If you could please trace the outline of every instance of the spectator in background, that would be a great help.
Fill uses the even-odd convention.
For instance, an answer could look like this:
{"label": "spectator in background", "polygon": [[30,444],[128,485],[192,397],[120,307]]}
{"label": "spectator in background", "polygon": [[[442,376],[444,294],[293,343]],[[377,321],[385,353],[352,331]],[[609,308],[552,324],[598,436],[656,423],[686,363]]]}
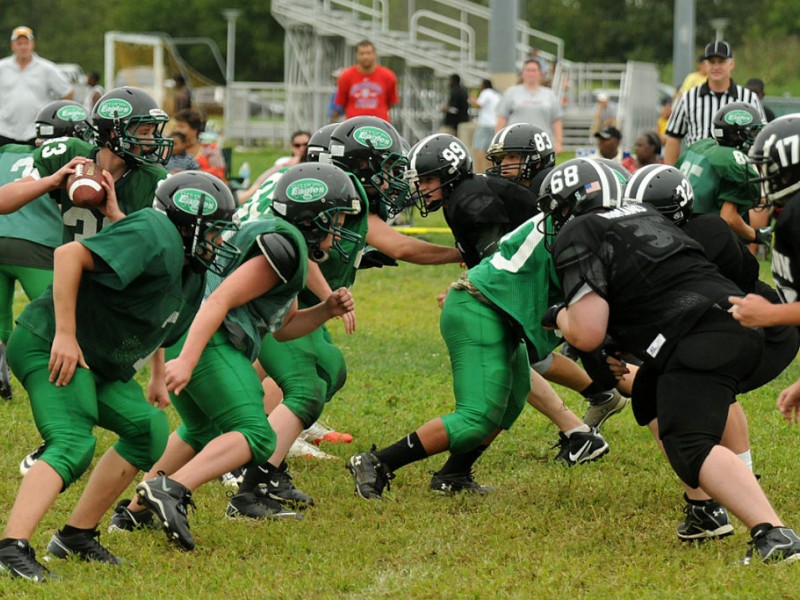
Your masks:
{"label": "spectator in background", "polygon": [[708,75],[708,65],[704,55],[700,55],[698,58],[697,71],[687,74],[680,87],[676,93],[675,98],[692,88],[701,85],[707,81]]}
{"label": "spectator in background", "polygon": [[637,138],[634,147],[635,158],[630,156],[623,158],[621,164],[628,170],[633,173],[640,168],[648,165],[661,163],[661,154],[662,146],[659,135],[655,131],[651,131],[640,134]]}
{"label": "spectator in background", "polygon": [[170,159],[165,166],[165,169],[171,174],[186,170],[200,170],[200,166],[196,159],[187,152],[187,140],[186,135],[178,131],[172,132],[173,146],[173,150]]}
{"label": "spectator in background", "polygon": [[699,140],[711,137],[713,116],[722,108],[731,102],[745,102],[752,105],[763,114],[763,110],[757,95],[750,90],[733,82],[731,75],[735,65],[730,44],[720,40],[708,44],[703,57],[708,69],[708,79],[705,83],[691,88],[679,97],[675,104],[666,129],[667,138],[664,150],[664,164],[674,165],[679,157],[682,138],[688,146]]}
{"label": "spectator in background", "polygon": [[258,189],[263,185],[266,180],[279,171],[300,163],[306,162],[308,147],[311,136],[309,132],[302,130],[294,132],[291,137],[291,147],[292,155],[278,158],[275,162],[272,167],[261,173],[247,190],[239,191],[237,195],[238,202],[241,204],[249,200]]}
{"label": "spectator in background", "polygon": [[87,75],[87,85],[89,88],[84,99],[84,108],[86,108],[88,114],[91,115],[94,106],[99,99],[105,92],[104,88],[99,84],[100,78],[100,73],[93,71]]}
{"label": "spectator in background", "polygon": [[775,113],[767,106],[763,104],[763,100],[765,93],[763,80],[756,78],[752,78],[747,81],[745,87],[754,92],[762,103],[762,106],[767,122],[773,121],[776,117]]}
{"label": "spectator in background", "polygon": [[598,153],[601,157],[618,162],[622,162],[623,156],[620,146],[622,137],[620,132],[615,126],[606,126],[593,135],[597,141],[597,147]]}
{"label": "spectator in background", "polygon": [[454,136],[458,136],[458,128],[460,124],[469,121],[469,110],[468,91],[462,84],[459,74],[452,74],[449,78],[449,96],[447,104],[443,106],[442,111],[444,114],[443,122],[440,131]]}
{"label": "spectator in background", "polygon": [[52,100],[73,98],[72,86],[51,61],[44,59],[34,52],[35,44],[33,31],[28,26],[18,26],[12,31],[10,44],[13,55],[0,60],[0,146],[10,143],[33,145],[36,137],[35,122],[38,112]]}
{"label": "spectator in background", "polygon": [[552,90],[541,86],[542,71],[538,59],[527,59],[524,64],[521,75],[522,83],[511,87],[504,93],[498,108],[498,117],[495,130],[499,131],[508,125],[522,122],[533,124],[545,130],[552,139],[556,153],[561,152],[563,135],[562,131],[562,111],[560,103]]}
{"label": "spectator in background", "polygon": [[672,99],[667,98],[662,104],[659,116],[657,122],[657,132],[660,138],[662,146],[666,141],[666,129],[672,110]]}
{"label": "spectator in background", "polygon": [[497,109],[501,96],[493,87],[491,80],[485,78],[481,84],[480,92],[476,98],[470,98],[470,103],[478,109],[477,126],[473,136],[472,151],[476,173],[483,173],[487,167],[486,153],[494,133],[497,120]]}
{"label": "spectator in background", "polygon": [[173,105],[174,114],[181,111],[192,107],[192,97],[191,92],[184,77],[180,74],[176,74],[173,79],[175,86],[174,88]]}
{"label": "spectator in background", "polygon": [[[374,44],[367,40],[362,40],[356,47],[356,64],[344,70],[339,78],[334,104],[344,108],[345,118],[365,115],[378,117],[390,122],[389,109],[399,102],[396,74],[388,68],[377,64],[377,55]],[[338,110],[333,110],[333,120],[337,120],[340,114]]]}
{"label": "spectator in background", "polygon": [[616,115],[616,105],[611,106],[609,103],[609,98],[607,94],[603,93],[598,93],[597,100],[596,109],[592,119],[590,130],[591,135],[594,135],[602,129],[610,126],[615,128],[617,124]]}
{"label": "spectator in background", "polygon": [[177,112],[173,118],[175,124],[172,132],[182,133],[186,138],[186,152],[194,158],[200,166],[200,170],[213,174],[227,183],[226,172],[226,163],[221,151],[215,142],[201,142],[200,135],[205,129],[206,121],[199,111],[189,108]]}

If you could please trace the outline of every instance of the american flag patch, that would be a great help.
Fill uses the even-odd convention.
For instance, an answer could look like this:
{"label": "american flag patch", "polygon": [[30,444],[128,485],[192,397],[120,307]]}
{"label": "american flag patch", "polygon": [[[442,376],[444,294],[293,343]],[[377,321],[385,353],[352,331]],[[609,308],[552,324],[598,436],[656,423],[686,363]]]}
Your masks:
{"label": "american flag patch", "polygon": [[587,184],[584,185],[584,189],[586,193],[590,193],[598,191],[602,190],[601,189],[599,182],[595,181],[593,183]]}

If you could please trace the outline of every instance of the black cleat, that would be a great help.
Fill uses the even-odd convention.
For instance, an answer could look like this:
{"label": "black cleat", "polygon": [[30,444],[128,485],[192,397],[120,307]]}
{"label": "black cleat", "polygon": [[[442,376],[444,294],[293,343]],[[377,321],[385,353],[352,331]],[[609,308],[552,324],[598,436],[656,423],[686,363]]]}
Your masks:
{"label": "black cleat", "polygon": [[792,528],[778,527],[765,523],[756,526],[751,531],[751,537],[750,546],[742,563],[748,565],[755,559],[767,563],[792,562],[800,560],[800,538]]}
{"label": "black cleat", "polygon": [[699,541],[720,539],[733,534],[734,530],[725,508],[713,500],[707,500],[701,505],[687,503],[684,507],[685,520],[677,526],[677,535],[681,541]]}
{"label": "black cleat", "polygon": [[158,529],[159,525],[155,520],[151,511],[145,508],[137,511],[133,511],[129,509],[130,500],[126,499],[119,502],[111,519],[108,529],[109,533],[125,531],[127,532],[139,529]]}
{"label": "black cleat", "polygon": [[270,470],[268,479],[266,485],[268,496],[282,505],[290,506],[299,509],[303,509],[314,506],[315,502],[310,496],[295,487],[285,464],[279,468]]}
{"label": "black cleat", "polygon": [[195,548],[195,543],[190,532],[187,511],[188,506],[196,507],[191,499],[192,494],[190,490],[181,484],[169,478],[161,471],[158,477],[144,481],[135,488],[141,503],[149,509],[161,523],[169,540],[177,543],[182,549],[191,550]]}
{"label": "black cleat", "polygon": [[559,447],[560,449],[554,460],[562,463],[569,467],[586,462],[590,462],[599,459],[609,451],[609,445],[599,433],[596,429],[592,428],[589,432],[574,432],[568,437],[563,433],[559,432],[559,442],[553,447]]}
{"label": "black cleat", "polygon": [[6,344],[0,341],[0,397],[7,400],[12,400],[12,391],[10,375],[6,354]]}
{"label": "black cleat", "polygon": [[355,486],[354,494],[364,499],[381,499],[384,488],[390,489],[390,480],[394,478],[394,474],[380,461],[374,453],[377,448],[373,445],[372,450],[368,452],[363,452],[350,457],[347,466],[353,477]]}
{"label": "black cleat", "polygon": [[622,411],[628,403],[628,398],[623,397],[616,389],[612,389],[607,391],[601,392],[588,397],[589,405],[583,419],[584,423],[592,428],[599,429],[605,422],[610,417]]}
{"label": "black cleat", "polygon": [[0,570],[8,573],[13,576],[35,582],[59,579],[35,559],[35,552],[27,540],[19,540],[5,539],[0,545]]}
{"label": "black cleat", "polygon": [[79,556],[82,560],[100,562],[116,565],[122,564],[123,560],[115,556],[99,542],[100,531],[95,530],[90,531],[84,531],[68,536],[59,531],[53,535],[47,547],[47,552],[58,558],[66,559],[74,555]]}
{"label": "black cleat", "polygon": [[447,495],[453,495],[460,492],[476,493],[481,495],[485,495],[494,492],[495,488],[478,484],[474,479],[471,471],[464,473],[457,473],[443,474],[436,472],[431,472],[432,476],[429,489],[434,492]]}
{"label": "black cleat", "polygon": [[225,515],[230,518],[243,517],[254,519],[302,519],[302,515],[295,511],[288,509],[270,497],[268,493],[266,484],[260,484],[254,492],[243,492],[230,496]]}

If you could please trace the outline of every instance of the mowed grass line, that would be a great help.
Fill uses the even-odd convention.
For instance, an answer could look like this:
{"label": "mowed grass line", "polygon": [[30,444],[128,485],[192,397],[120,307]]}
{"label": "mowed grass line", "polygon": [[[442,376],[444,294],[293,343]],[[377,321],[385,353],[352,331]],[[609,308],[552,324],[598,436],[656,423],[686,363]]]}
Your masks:
{"label": "mowed grass line", "polygon": [[[352,453],[395,441],[432,417],[453,410],[448,354],[439,334],[435,295],[459,274],[457,266],[429,267],[404,266],[361,272],[355,287],[359,331],[346,337],[339,322],[329,326],[348,359],[349,383],[327,408],[324,420],[355,435],[353,445],[323,447],[341,460],[291,459],[295,483],[318,502],[299,522],[263,523],[225,519],[226,489],[214,481],[195,492],[197,510],[190,518],[198,549],[190,554],[174,550],[160,532],[108,535],[108,514],[101,524],[102,542],[127,562],[117,568],[71,561],[50,563],[63,580],[39,588],[0,576],[0,596],[83,598],[136,596],[144,598],[334,598],[600,598],[786,598],[799,597],[796,565],[739,567],[734,563],[743,556],[749,535],[738,521],[735,535],[719,543],[692,546],[679,543],[674,528],[683,516],[681,492],[676,479],[645,430],[636,426],[629,411],[611,419],[603,430],[613,449],[602,461],[568,470],[552,464],[556,429],[528,407],[510,432],[501,436],[476,466],[477,480],[498,489],[492,496],[441,498],[428,493],[429,471],[440,468],[444,455],[400,469],[384,502],[367,502],[355,497],[344,462]],[[787,523],[800,526],[796,497],[798,429],[787,426],[773,409],[778,393],[800,373],[794,364],[776,382],[743,398],[750,422],[756,471],[762,474],[762,484]],[[0,511],[7,516],[18,486],[17,462],[39,443],[23,388],[15,382],[13,401],[1,404],[7,431],[0,443]],[[63,525],[84,486],[86,476],[59,498],[32,540],[41,557],[52,532]],[[580,415],[585,408],[583,401],[570,391],[563,398]],[[98,457],[115,439],[98,429]],[[172,424],[177,425],[176,413],[168,408]],[[431,238],[446,244],[445,235]]]}

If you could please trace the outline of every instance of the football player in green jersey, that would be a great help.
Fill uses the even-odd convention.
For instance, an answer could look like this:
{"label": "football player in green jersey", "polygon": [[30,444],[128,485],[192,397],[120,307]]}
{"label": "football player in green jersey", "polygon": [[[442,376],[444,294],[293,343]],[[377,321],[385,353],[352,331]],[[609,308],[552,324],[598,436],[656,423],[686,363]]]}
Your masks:
{"label": "football player in green jersey", "polygon": [[[233,247],[218,240],[230,224],[236,204],[228,187],[208,174],[187,172],[158,187],[154,208],[140,210],[113,223],[95,236],[63,245],[55,251],[53,286],[24,310],[9,341],[9,363],[29,395],[36,426],[46,443],[46,449],[24,478],[0,544],[0,567],[12,574],[41,582],[51,575],[36,559],[28,540],[60,492],[71,485],[88,467],[95,452],[94,426],[100,426],[119,434],[119,441],[100,459],[67,525],[52,537],[47,552],[63,559],[70,555],[111,564],[121,562],[98,542],[96,526],[104,513],[141,470],[147,471],[164,451],[169,433],[167,417],[160,409],[168,404],[163,381],[155,381],[148,391],[152,405],[132,376],[160,347],[174,343],[186,328],[202,297],[205,268],[224,274],[215,260],[238,254]],[[106,171],[104,186],[108,195],[106,207],[117,206],[112,175]],[[154,380],[164,376],[162,353],[162,369],[154,368]]]}
{"label": "football player in green jersey", "polygon": [[[13,320],[13,303],[15,282],[19,281],[29,300],[37,298],[52,281],[53,250],[62,243],[62,223],[58,207],[48,196],[43,195],[12,214],[0,216],[0,396],[10,400],[11,393],[5,345],[11,332]],[[46,105],[38,114],[36,120],[37,146],[55,137],[72,137],[84,139],[89,129],[88,116],[80,103],[67,100],[57,100]],[[0,185],[28,176],[34,167],[33,153],[36,147],[10,144],[0,148]]]}
{"label": "football player in green jersey", "polygon": [[[261,348],[262,338],[269,333],[282,340],[304,336],[330,318],[352,312],[354,305],[349,291],[341,287],[313,308],[297,310],[297,295],[305,286],[308,255],[327,253],[350,235],[341,228],[346,214],[358,214],[360,204],[353,185],[345,173],[330,164],[300,164],[289,169],[276,186],[270,214],[245,222],[229,241],[241,250],[240,256],[230,261],[231,273],[227,277],[209,276],[206,298],[183,341],[167,351],[166,382],[183,423],[171,436],[164,454],[137,488],[138,501],[130,503],[128,511],[135,515],[143,503],[163,525],[169,539],[188,551],[195,547],[186,514],[193,490],[202,484],[245,464],[253,468],[266,462],[276,450],[276,438],[264,412],[262,386],[251,364]],[[227,513],[234,517],[246,510],[255,518],[294,516],[258,490],[260,501],[256,502],[253,493],[231,497]]]}

